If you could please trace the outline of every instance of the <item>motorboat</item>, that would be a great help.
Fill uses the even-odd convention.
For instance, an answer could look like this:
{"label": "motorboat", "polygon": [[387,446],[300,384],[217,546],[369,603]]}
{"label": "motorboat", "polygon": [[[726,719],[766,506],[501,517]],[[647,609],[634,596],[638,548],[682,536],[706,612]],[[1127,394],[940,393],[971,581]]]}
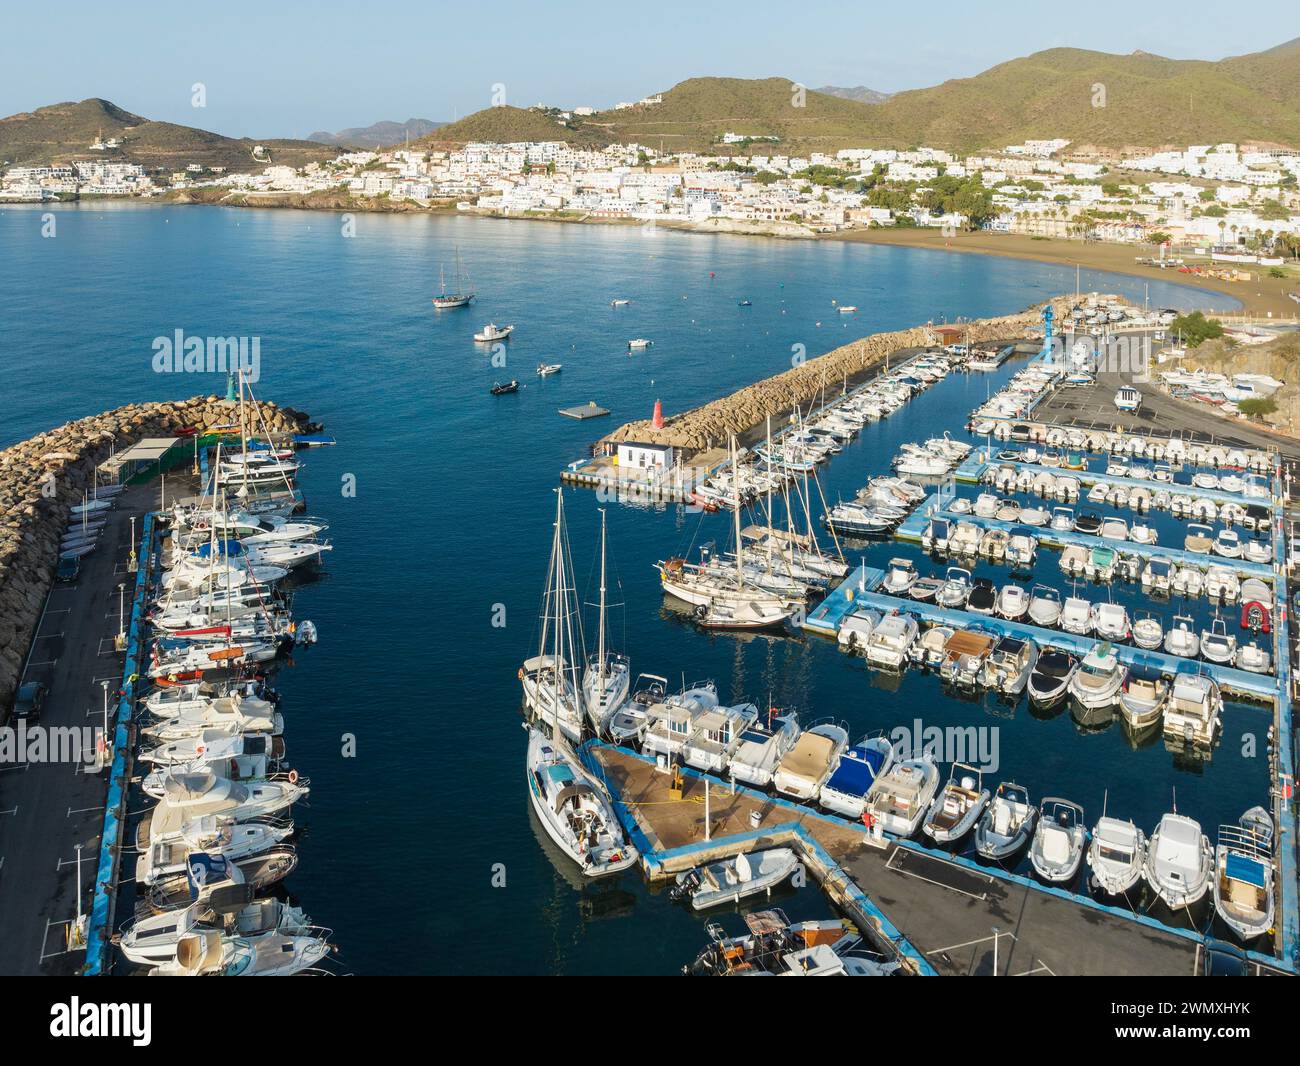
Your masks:
{"label": "motorboat", "polygon": [[494,323],[489,323],[478,332],[474,334],[473,340],[480,343],[490,343],[504,340],[510,337],[515,327],[512,325],[498,326]]}
{"label": "motorboat", "polygon": [[1026,533],[1012,533],[1006,544],[1005,557],[1007,564],[1017,571],[1031,571],[1037,552],[1037,539]]}
{"label": "motorboat", "polygon": [[1094,828],[1088,851],[1088,861],[1091,871],[1090,883],[1095,890],[1113,897],[1124,895],[1142,879],[1147,848],[1145,835],[1133,822],[1103,816]]}
{"label": "motorboat", "polygon": [[1082,660],[1077,671],[1069,682],[1068,693],[1081,707],[1091,710],[1100,709],[1114,706],[1127,675],[1127,668],[1119,661],[1116,651],[1108,641],[1096,645]]}
{"label": "motorboat", "polygon": [[943,659],[939,665],[940,678],[945,682],[969,690],[974,690],[979,684],[984,664],[996,642],[996,638],[985,632],[970,629],[955,631],[945,646]]}
{"label": "motorboat", "polygon": [[141,916],[128,924],[117,939],[117,945],[124,958],[133,963],[143,965],[158,965],[174,961],[181,938],[212,930],[239,937],[251,938],[278,932],[290,936],[307,934],[311,927],[310,921],[302,910],[276,899],[254,900],[247,885],[237,884],[222,888],[210,894],[201,902],[195,902],[179,910]]}
{"label": "motorboat", "polygon": [[1021,508],[1020,521],[1023,525],[1031,527],[1043,527],[1049,522],[1048,512],[1042,508],[1034,506],[1029,506]]}
{"label": "motorboat", "polygon": [[1021,850],[1033,835],[1038,812],[1024,787],[1012,782],[1001,782],[976,826],[974,841],[977,853],[984,858],[996,861],[1009,859]]}
{"label": "motorboat", "polygon": [[945,583],[943,579],[931,577],[925,577],[919,579],[910,590],[911,598],[919,602],[929,602],[934,600],[938,592],[943,588]]}
{"label": "motorboat", "polygon": [[137,834],[137,850],[144,851],[153,842],[179,833],[188,822],[207,816],[221,817],[239,823],[282,815],[296,802],[307,795],[309,790],[305,783],[285,780],[245,783],[233,781],[205,771],[196,773],[175,773],[168,776],[161,799],[139,827]]}
{"label": "motorboat", "polygon": [[1087,576],[1095,580],[1109,582],[1115,574],[1120,560],[1118,553],[1112,548],[1099,546],[1090,549],[1084,571]]}
{"label": "motorboat", "polygon": [[1227,567],[1219,566],[1211,566],[1206,569],[1204,584],[1205,595],[1212,600],[1220,600],[1226,603],[1234,603],[1239,597],[1241,584],[1235,573]]}
{"label": "motorboat", "polygon": [[966,607],[969,611],[987,616],[991,616],[994,612],[997,599],[997,590],[993,582],[987,578],[974,578],[966,603]]}
{"label": "motorboat", "polygon": [[1000,562],[1005,558],[1010,539],[1009,534],[1005,530],[998,528],[992,528],[984,531],[980,539],[978,549],[979,554],[984,556],[995,562]]}
{"label": "motorboat", "polygon": [[720,705],[713,682],[700,682],[690,685],[681,692],[666,696],[661,702],[649,704],[645,713],[645,723],[641,733],[642,751],[651,756],[664,756],[670,761],[680,762],[685,744],[693,732],[696,717]]}
{"label": "motorboat", "polygon": [[204,930],[179,937],[174,957],[148,970],[149,976],[281,976],[301,973],[315,967],[327,957],[331,947],[324,937],[271,933],[253,937],[227,936],[216,930]]}
{"label": "motorboat", "polygon": [[935,601],[938,606],[953,609],[959,609],[965,606],[971,591],[971,571],[957,567],[951,567],[947,570],[945,582],[935,595]]}
{"label": "motorboat", "polygon": [[1064,697],[1078,666],[1078,660],[1068,652],[1049,648],[1040,653],[1028,678],[1027,687],[1031,699],[1041,705],[1049,705]]}
{"label": "motorboat", "polygon": [[666,697],[668,686],[667,679],[658,675],[643,673],[638,676],[629,699],[605,720],[604,733],[617,744],[640,746],[648,723],[647,716],[649,709],[662,703]]}
{"label": "motorboat", "polygon": [[1184,539],[1184,547],[1187,551],[1199,554],[1208,554],[1212,551],[1215,542],[1212,529],[1208,526],[1196,524],[1188,525],[1187,532]]}
{"label": "motorboat", "polygon": [[862,937],[845,929],[844,923],[834,919],[792,923],[783,911],[774,908],[743,915],[748,933],[729,938],[718,924],[709,923],[708,930],[712,941],[683,972],[695,976],[886,976],[897,972],[900,964],[867,947]]}
{"label": "motorboat", "polygon": [[891,614],[882,619],[867,639],[864,654],[868,662],[874,666],[896,669],[906,664],[908,650],[918,635],[918,624],[911,615]]}
{"label": "motorboat", "polygon": [[883,590],[893,595],[905,595],[917,581],[919,577],[914,564],[911,560],[903,558],[895,558],[890,560],[888,569],[882,585]]}
{"label": "motorboat", "polygon": [[1140,577],[1142,590],[1157,594],[1167,594],[1171,589],[1172,561],[1166,556],[1156,556],[1149,559]]}
{"label": "motorboat", "polygon": [[1045,881],[1052,884],[1064,884],[1072,880],[1081,865],[1087,839],[1083,809],[1073,802],[1057,797],[1047,797],[1040,803],[1038,823],[1030,850],[1030,858],[1033,869]]}
{"label": "motorboat", "polygon": [[929,668],[936,668],[943,662],[947,644],[956,631],[952,627],[937,625],[928,629],[914,642],[909,650],[909,659],[913,662]]}
{"label": "motorboat", "polygon": [[149,887],[188,877],[190,870],[189,855],[201,854],[220,857],[234,865],[245,859],[261,855],[287,840],[294,831],[293,822],[287,819],[257,819],[238,823],[229,817],[206,815],[182,824],[175,832],[150,840],[136,863],[136,879],[139,884]]}
{"label": "motorboat", "polygon": [[744,732],[758,720],[758,709],[752,702],[733,706],[720,706],[703,711],[692,722],[694,729],[681,750],[686,763],[701,770],[720,774],[729,763],[733,750],[737,747]]}
{"label": "motorboat", "polygon": [[922,548],[927,552],[942,553],[948,549],[951,532],[951,527],[948,520],[936,517],[929,520],[922,534],[921,541]]}
{"label": "motorboat", "polygon": [[1196,673],[1185,672],[1176,675],[1164,710],[1163,731],[1166,737],[1177,742],[1205,746],[1211,745],[1221,725],[1222,695],[1216,682],[1208,676]]}
{"label": "motorboat", "polygon": [[1121,605],[1107,602],[1094,604],[1091,609],[1092,621],[1092,629],[1099,638],[1109,641],[1123,641],[1129,639],[1131,628],[1126,609]]}
{"label": "motorboat", "polygon": [[837,632],[837,643],[851,653],[859,653],[864,651],[871,635],[882,619],[881,612],[864,608],[858,608],[843,618]]}
{"label": "motorboat", "polygon": [[741,853],[731,858],[680,873],[669,895],[675,901],[689,901],[695,911],[727,903],[736,903],[746,897],[769,892],[795,872],[799,865],[797,855],[790,848],[775,848],[751,853]]}
{"label": "motorboat", "polygon": [[980,682],[984,687],[1003,695],[1018,696],[1025,688],[1039,656],[1038,647],[1031,641],[1003,635],[990,652],[981,669]]}
{"label": "motorboat", "polygon": [[1201,656],[1211,663],[1231,665],[1236,661],[1237,641],[1235,635],[1229,633],[1224,620],[1216,617],[1211,622],[1210,630],[1202,630],[1200,637]]}
{"label": "motorboat", "polygon": [[1030,600],[1029,594],[1023,587],[1009,583],[1001,589],[998,594],[995,609],[998,616],[1011,621],[1019,621],[1023,619],[1028,611]]}
{"label": "motorboat", "polygon": [[1061,532],[1075,531],[1075,511],[1069,507],[1059,506],[1053,508],[1050,525],[1051,530]]}
{"label": "motorboat", "polygon": [[1068,545],[1061,552],[1059,564],[1063,572],[1073,577],[1083,576],[1088,568],[1090,554],[1088,549],[1080,545]]}
{"label": "motorboat", "polygon": [[1161,647],[1164,635],[1163,627],[1158,619],[1149,612],[1145,612],[1132,623],[1132,639],[1137,646],[1146,650],[1155,650]]}
{"label": "motorboat", "polygon": [[1196,658],[1200,649],[1200,639],[1195,630],[1193,617],[1186,615],[1177,615],[1173,619],[1164,639],[1164,650],[1169,654],[1186,658]]}
{"label": "motorboat", "polygon": [[1179,566],[1173,572],[1170,582],[1170,590],[1178,595],[1190,598],[1198,597],[1204,590],[1205,574],[1196,566]]}
{"label": "motorboat", "polygon": [[507,382],[497,382],[492,385],[489,391],[491,395],[498,396],[518,392],[519,384],[517,379],[513,379]]}
{"label": "motorboat", "polygon": [[1036,625],[1047,628],[1055,626],[1061,618],[1062,606],[1059,591],[1043,585],[1034,585],[1027,610],[1029,620]]}
{"label": "motorboat", "polygon": [[1259,807],[1252,809],[1268,818],[1266,826],[1261,820],[1244,817],[1237,825],[1221,825],[1215,852],[1214,902],[1218,916],[1246,943],[1266,933],[1273,928],[1275,917],[1275,898],[1273,868],[1273,838],[1271,817]]}
{"label": "motorboat", "polygon": [[1256,641],[1249,641],[1238,646],[1236,658],[1236,666],[1240,669],[1255,673],[1269,673],[1271,665],[1271,654]]}
{"label": "motorboat", "polygon": [[1243,545],[1239,534],[1234,530],[1226,528],[1219,531],[1214,541],[1213,553],[1224,558],[1237,559],[1241,558],[1243,554]]}
{"label": "motorboat", "polygon": [[1200,901],[1210,887],[1214,857],[1210,843],[1197,821],[1174,812],[1165,814],[1150,838],[1144,870],[1148,882],[1159,898],[1171,909],[1179,910]]}
{"label": "motorboat", "polygon": [[1075,522],[1075,530],[1080,533],[1090,535],[1100,535],[1102,527],[1102,518],[1094,512],[1084,511],[1079,514]]}
{"label": "motorboat", "polygon": [[773,776],[772,783],[777,792],[802,800],[811,802],[817,798],[821,788],[836,767],[840,756],[848,745],[848,733],[842,726],[828,722],[815,725],[801,733],[792,747],[780,761]]}
{"label": "motorboat", "polygon": [[1130,676],[1120,695],[1120,710],[1130,727],[1137,733],[1161,720],[1170,691],[1170,685],[1163,678]]}
{"label": "motorboat", "polygon": [[870,819],[870,825],[900,838],[908,837],[915,833],[934,799],[939,786],[939,771],[932,759],[927,756],[898,760],[889,771],[876,779],[867,795],[863,821]]}
{"label": "motorboat", "polygon": [[800,733],[796,715],[787,714],[767,723],[756,721],[750,723],[740,735],[728,762],[727,773],[737,781],[761,787],[771,784],[773,776],[781,761],[794,745]]}
{"label": "motorboat", "polygon": [[866,736],[856,744],[846,749],[840,757],[838,765],[819,793],[818,802],[825,809],[855,820],[860,818],[866,805],[866,796],[877,779],[891,769],[895,759],[895,748],[886,736]]}
{"label": "motorboat", "polygon": [[961,839],[973,828],[989,799],[989,791],[982,787],[982,772],[976,768],[963,763],[954,763],[950,771],[950,777],[933,804],[923,825],[923,832],[938,844],[953,843]]}
{"label": "motorboat", "polygon": [[1091,603],[1083,598],[1071,596],[1066,599],[1060,612],[1058,621],[1061,629],[1069,633],[1086,636],[1092,632],[1094,621],[1094,616]]}
{"label": "motorboat", "polygon": [[547,738],[540,730],[525,723],[528,734],[526,769],[529,797],[534,811],[552,841],[579,866],[585,877],[599,877],[615,873],[632,866],[639,858],[637,850],[626,837],[603,786],[583,768],[564,740]]}
{"label": "motorboat", "polygon": [[542,363],[537,366],[536,372],[539,377],[545,377],[553,375],[560,372],[563,368],[562,364],[548,364]]}

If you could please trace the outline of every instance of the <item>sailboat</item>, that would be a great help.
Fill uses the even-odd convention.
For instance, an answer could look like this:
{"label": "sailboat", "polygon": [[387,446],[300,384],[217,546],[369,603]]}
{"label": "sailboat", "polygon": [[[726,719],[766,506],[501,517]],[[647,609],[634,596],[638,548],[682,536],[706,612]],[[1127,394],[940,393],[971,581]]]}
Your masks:
{"label": "sailboat", "polygon": [[456,268],[454,283],[457,290],[448,294],[445,279],[444,268],[440,267],[440,293],[432,298],[435,309],[442,310],[468,306],[475,297],[475,293],[468,291],[469,287],[465,276],[462,272],[459,248],[455,250]]}
{"label": "sailboat", "polygon": [[543,600],[539,654],[524,661],[519,673],[526,708],[537,718],[573,741],[581,740],[583,726],[583,688],[578,675],[579,665],[585,658],[581,619],[575,600],[575,590],[569,582],[572,568],[563,514],[563,492],[557,488],[557,505],[547,585]]}
{"label": "sailboat", "polygon": [[607,538],[605,509],[601,507],[601,556],[597,651],[588,661],[582,684],[583,700],[589,720],[598,734],[603,732],[605,723],[627,701],[630,684],[630,665],[627,655],[607,651],[607,613],[606,554]]}

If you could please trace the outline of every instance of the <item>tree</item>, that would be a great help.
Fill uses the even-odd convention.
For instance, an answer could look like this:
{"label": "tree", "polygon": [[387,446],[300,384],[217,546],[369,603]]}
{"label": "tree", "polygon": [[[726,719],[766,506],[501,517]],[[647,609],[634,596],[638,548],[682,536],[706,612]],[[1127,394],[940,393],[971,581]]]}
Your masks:
{"label": "tree", "polygon": [[1240,401],[1237,406],[1240,412],[1250,418],[1260,418],[1277,411],[1277,402],[1272,396]]}
{"label": "tree", "polygon": [[1218,319],[1206,319],[1203,313],[1198,310],[1185,315],[1180,315],[1174,318],[1169,327],[1170,332],[1180,336],[1188,348],[1195,348],[1206,340],[1223,337],[1223,327]]}

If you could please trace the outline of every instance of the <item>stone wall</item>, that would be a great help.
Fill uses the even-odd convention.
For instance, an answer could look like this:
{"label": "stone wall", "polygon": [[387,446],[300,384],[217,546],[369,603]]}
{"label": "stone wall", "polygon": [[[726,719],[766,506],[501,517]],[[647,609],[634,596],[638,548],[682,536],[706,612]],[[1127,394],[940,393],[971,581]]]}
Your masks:
{"label": "stone wall", "polygon": [[[810,403],[824,390],[835,390],[846,377],[851,380],[896,351],[938,343],[933,327],[924,326],[873,335],[832,350],[793,368],[678,415],[667,417],[663,429],[656,430],[648,419],[625,424],[602,439],[609,442],[632,440],[669,445],[696,452],[715,446],[724,446],[732,434],[741,437],[764,421],[769,414],[776,415]],[[1012,341],[1041,332],[1043,304],[1025,311],[1010,316],[974,321],[960,327],[966,332],[962,340],[975,344]],[[1069,301],[1053,302],[1057,323],[1069,310]]]}
{"label": "stone wall", "polygon": [[[57,565],[59,543],[67,525],[71,506],[78,504],[93,482],[95,467],[115,450],[120,451],[144,437],[171,436],[184,426],[206,428],[229,425],[237,417],[235,404],[213,396],[173,402],[132,404],[106,413],[76,420],[0,452],[0,709],[8,709],[21,678],[24,663]],[[312,428],[305,414],[259,401],[262,418],[272,432],[303,432]]]}

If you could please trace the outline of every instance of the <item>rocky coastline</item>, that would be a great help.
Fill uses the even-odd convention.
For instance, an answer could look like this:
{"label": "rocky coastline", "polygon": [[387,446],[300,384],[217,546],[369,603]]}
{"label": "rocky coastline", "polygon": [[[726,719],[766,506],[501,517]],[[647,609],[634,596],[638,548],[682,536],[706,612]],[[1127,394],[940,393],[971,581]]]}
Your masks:
{"label": "rocky coastline", "polygon": [[[200,431],[231,424],[234,402],[211,396],[177,401],[140,403],[72,421],[0,451],[0,709],[9,705],[20,682],[27,654],[57,567],[60,540],[68,523],[70,510],[93,485],[97,464],[143,438],[174,435],[183,428],[193,427]],[[272,434],[313,431],[308,415],[261,400],[258,425],[265,424]]]}

